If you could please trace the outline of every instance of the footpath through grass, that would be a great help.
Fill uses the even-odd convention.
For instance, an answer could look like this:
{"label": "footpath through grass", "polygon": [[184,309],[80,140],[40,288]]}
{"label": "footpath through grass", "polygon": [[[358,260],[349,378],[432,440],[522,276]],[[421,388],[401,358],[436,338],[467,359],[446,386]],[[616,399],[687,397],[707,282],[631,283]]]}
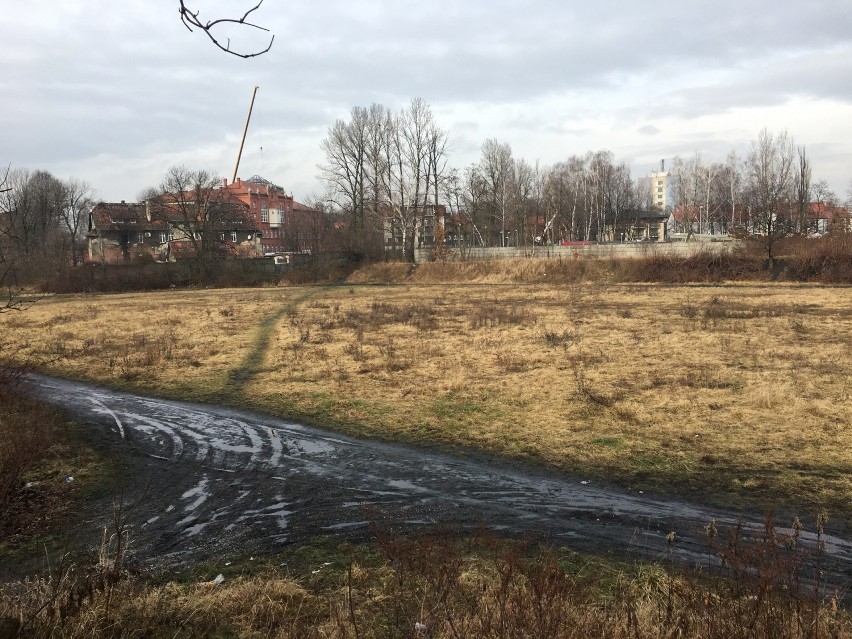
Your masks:
{"label": "footpath through grass", "polygon": [[824,507],[852,526],[852,398],[852,314],[848,288],[790,284],[648,285],[589,283],[538,284],[493,282],[186,291],[50,298],[23,313],[0,316],[0,331],[18,346],[17,357],[51,373],[174,398],[233,404],[352,433],[463,450],[475,449],[531,461],[589,479],[609,481],[634,490],[655,491],[750,508],[789,507],[804,515]]}

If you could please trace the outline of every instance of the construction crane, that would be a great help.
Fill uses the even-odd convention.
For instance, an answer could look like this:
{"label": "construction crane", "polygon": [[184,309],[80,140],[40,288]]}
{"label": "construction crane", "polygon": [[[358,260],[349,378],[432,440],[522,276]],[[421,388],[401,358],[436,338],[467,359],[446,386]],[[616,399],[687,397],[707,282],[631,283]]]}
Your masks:
{"label": "construction crane", "polygon": [[236,182],[238,170],[244,145],[250,121],[256,94],[259,87],[255,85],[252,95],[249,109],[242,136],[235,167],[231,183]]}

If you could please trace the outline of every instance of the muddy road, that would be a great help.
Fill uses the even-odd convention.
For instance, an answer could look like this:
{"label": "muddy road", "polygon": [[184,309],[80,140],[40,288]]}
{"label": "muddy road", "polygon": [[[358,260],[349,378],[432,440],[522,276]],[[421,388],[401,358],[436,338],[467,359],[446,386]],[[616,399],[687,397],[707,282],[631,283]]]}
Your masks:
{"label": "muddy road", "polygon": [[[242,410],[141,397],[54,378],[32,375],[29,382],[33,394],[61,406],[78,421],[88,424],[98,445],[121,458],[129,478],[128,501],[146,491],[132,527],[137,555],[146,562],[174,565],[241,554],[279,553],[286,545],[326,534],[354,540],[369,538],[369,513],[395,527],[421,529],[441,525],[470,530],[483,523],[489,530],[516,536],[530,534],[549,543],[591,552],[614,551],[625,556],[648,559],[672,557],[691,564],[708,561],[703,527],[714,518],[719,528],[732,524],[742,515],[670,499],[617,490],[508,463],[443,455],[415,448],[356,439]],[[844,531],[825,535],[824,578],[832,584],[848,587],[852,578],[852,538]],[[748,531],[759,530],[761,517],[744,517]],[[107,510],[90,516],[90,526],[110,518]],[[803,542],[813,547],[816,538],[808,532]],[[676,540],[670,545],[665,536],[674,530]]]}

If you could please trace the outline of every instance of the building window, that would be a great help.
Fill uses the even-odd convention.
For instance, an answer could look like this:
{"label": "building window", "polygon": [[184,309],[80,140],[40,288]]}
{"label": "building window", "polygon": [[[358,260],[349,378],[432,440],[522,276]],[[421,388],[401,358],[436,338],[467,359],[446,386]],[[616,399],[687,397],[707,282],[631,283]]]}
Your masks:
{"label": "building window", "polygon": [[232,231],[231,234],[231,241],[235,243],[237,242],[237,233],[236,231]]}
{"label": "building window", "polygon": [[269,218],[268,209],[266,206],[262,206],[261,209],[261,222],[265,223],[269,223]]}
{"label": "building window", "polygon": [[658,180],[657,183],[658,186],[663,184],[663,181],[662,180]]}
{"label": "building window", "polygon": [[165,232],[161,232],[160,235],[160,243],[163,244],[167,243],[168,239],[168,234]]}

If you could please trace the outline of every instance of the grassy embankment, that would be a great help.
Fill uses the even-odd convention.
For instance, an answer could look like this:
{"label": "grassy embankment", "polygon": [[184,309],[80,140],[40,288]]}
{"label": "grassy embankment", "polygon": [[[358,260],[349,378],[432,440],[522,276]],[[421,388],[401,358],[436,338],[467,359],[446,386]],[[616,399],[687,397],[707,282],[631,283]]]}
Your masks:
{"label": "grassy embankment", "polygon": [[[472,448],[525,459],[586,478],[608,480],[633,489],[654,490],[749,507],[789,506],[804,514],[823,507],[849,521],[852,490],[852,314],[848,288],[806,284],[657,285],[609,283],[604,262],[590,263],[580,278],[576,264],[553,261],[423,265],[411,274],[406,265],[382,265],[354,277],[352,286],[241,290],[176,291],[102,296],[55,297],[41,301],[25,313],[0,317],[0,328],[19,342],[21,355],[41,360],[45,371],[166,396],[247,406],[353,433],[448,447]],[[358,286],[356,281],[397,281],[393,286]]]}

